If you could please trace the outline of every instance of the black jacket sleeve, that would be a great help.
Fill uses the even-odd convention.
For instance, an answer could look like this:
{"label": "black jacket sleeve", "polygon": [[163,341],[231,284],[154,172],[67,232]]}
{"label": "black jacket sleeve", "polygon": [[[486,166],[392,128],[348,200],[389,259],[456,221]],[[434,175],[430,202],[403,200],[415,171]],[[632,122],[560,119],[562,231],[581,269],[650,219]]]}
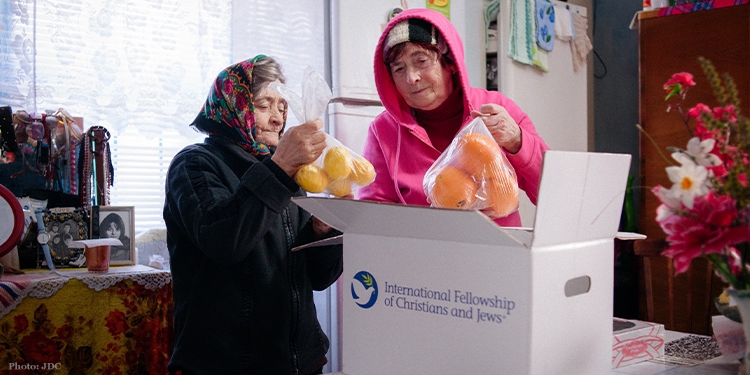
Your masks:
{"label": "black jacket sleeve", "polygon": [[167,179],[167,204],[172,216],[198,249],[212,249],[204,255],[221,265],[231,265],[242,261],[263,240],[265,235],[280,218],[282,211],[289,205],[291,197],[296,191],[290,190],[291,186],[299,189],[293,181],[281,181],[274,172],[264,163],[255,161],[241,175],[238,181],[230,167],[216,160],[210,154],[198,152],[186,152],[178,155],[173,159]]}

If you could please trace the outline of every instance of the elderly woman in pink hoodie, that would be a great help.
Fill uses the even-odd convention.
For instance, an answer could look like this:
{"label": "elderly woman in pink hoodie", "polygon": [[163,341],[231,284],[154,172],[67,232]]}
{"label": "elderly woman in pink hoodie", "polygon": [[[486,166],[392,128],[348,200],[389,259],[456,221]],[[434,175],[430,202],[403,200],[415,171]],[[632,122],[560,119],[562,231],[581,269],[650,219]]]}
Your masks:
{"label": "elderly woman in pink hoodie", "polygon": [[[379,96],[386,110],[375,119],[369,129],[363,154],[375,166],[376,178],[374,182],[358,191],[358,199],[418,205],[429,205],[422,183],[426,171],[447,148],[458,132],[475,117],[483,115],[483,120],[495,140],[502,148],[517,174],[519,186],[535,205],[537,200],[543,152],[549,148],[538,134],[530,119],[516,104],[499,92],[470,87],[465,64],[463,46],[459,35],[451,23],[440,13],[426,9],[410,9],[401,13],[390,21],[384,30],[375,52],[374,71]],[[518,211],[495,221],[501,226],[521,226],[520,217]]]}

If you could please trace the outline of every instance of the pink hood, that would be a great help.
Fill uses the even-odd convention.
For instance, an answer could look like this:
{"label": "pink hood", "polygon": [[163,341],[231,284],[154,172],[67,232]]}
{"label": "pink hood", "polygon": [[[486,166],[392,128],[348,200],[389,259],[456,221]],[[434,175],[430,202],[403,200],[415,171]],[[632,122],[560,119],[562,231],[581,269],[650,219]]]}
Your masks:
{"label": "pink hood", "polygon": [[[421,18],[433,24],[444,38],[458,70],[460,85],[463,90],[464,118],[462,127],[471,122],[470,111],[488,103],[495,103],[505,108],[522,130],[522,148],[517,154],[505,154],[516,171],[520,188],[525,191],[532,203],[536,204],[543,153],[548,148],[539,136],[527,115],[512,101],[499,92],[471,87],[466,69],[463,44],[454,26],[440,13],[426,9],[410,9],[399,14],[385,27],[374,53],[374,76],[380,98],[386,110],[373,121],[368,131],[363,156],[375,166],[376,178],[373,183],[358,190],[358,199],[392,202],[424,206],[429,205],[422,184],[425,173],[441,154],[432,144],[424,128],[417,124],[409,107],[398,91],[383,61],[383,45],[388,32],[400,21],[410,18]],[[506,226],[521,226],[520,215],[516,212],[507,217],[495,220],[498,224]]]}
{"label": "pink hood", "polygon": [[[398,23],[406,19],[417,18],[426,20],[436,27],[445,40],[457,66],[461,85],[465,93],[470,84],[466,69],[463,43],[455,28],[448,19],[438,12],[427,9],[410,9],[400,13],[387,24],[379,40],[375,51],[374,64],[374,74],[376,85],[381,101],[388,112],[399,122],[409,127],[418,126],[411,114],[411,109],[399,93],[384,63],[383,53],[385,38],[390,30]],[[472,109],[465,95],[464,100],[466,114]]]}

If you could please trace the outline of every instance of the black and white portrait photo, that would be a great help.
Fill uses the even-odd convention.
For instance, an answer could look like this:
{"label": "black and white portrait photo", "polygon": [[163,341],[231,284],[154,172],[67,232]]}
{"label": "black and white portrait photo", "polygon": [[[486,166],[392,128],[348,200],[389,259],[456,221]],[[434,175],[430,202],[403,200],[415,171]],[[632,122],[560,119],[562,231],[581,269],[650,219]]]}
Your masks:
{"label": "black and white portrait photo", "polygon": [[110,253],[110,265],[131,265],[135,264],[134,234],[134,207],[101,206],[99,209],[98,221],[99,219],[98,232],[99,238],[111,238],[120,239],[122,246],[111,246]]}

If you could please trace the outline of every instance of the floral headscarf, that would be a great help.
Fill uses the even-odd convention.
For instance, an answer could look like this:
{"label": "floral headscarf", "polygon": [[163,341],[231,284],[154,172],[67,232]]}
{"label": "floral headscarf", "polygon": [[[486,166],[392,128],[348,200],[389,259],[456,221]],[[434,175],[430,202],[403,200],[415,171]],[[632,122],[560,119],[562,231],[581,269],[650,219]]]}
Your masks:
{"label": "floral headscarf", "polygon": [[[259,55],[253,58],[237,63],[226,68],[217,76],[210,90],[201,112],[205,117],[221,125],[229,127],[238,137],[234,137],[238,145],[253,155],[264,155],[270,153],[268,146],[255,140],[256,128],[255,108],[253,100],[252,87],[252,72],[256,62],[267,57],[263,55]],[[285,105],[283,113],[284,128],[278,133],[281,138],[286,123],[288,106]],[[200,130],[208,134],[227,133],[204,128]]]}

